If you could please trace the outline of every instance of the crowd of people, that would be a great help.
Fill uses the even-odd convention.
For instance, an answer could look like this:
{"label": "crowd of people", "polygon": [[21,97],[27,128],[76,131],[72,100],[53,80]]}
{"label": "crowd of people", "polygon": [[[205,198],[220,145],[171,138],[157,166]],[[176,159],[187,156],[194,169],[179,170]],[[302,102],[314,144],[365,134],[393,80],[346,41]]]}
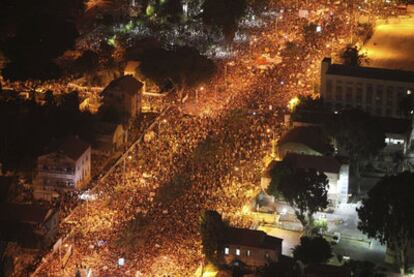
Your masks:
{"label": "crowd of people", "polygon": [[[100,181],[91,192],[97,197],[75,208],[71,216],[71,224],[64,229],[67,236],[66,243],[72,246],[72,254],[65,268],[66,274],[75,274],[79,263],[91,269],[93,276],[136,276],[137,272],[145,276],[191,276],[203,260],[199,230],[199,217],[202,211],[208,209],[217,210],[232,225],[250,228],[254,222],[243,214],[243,208],[261,189],[259,185],[264,158],[272,150],[272,141],[278,138],[283,130],[283,114],[288,100],[300,93],[313,93],[315,81],[318,77],[319,64],[324,55],[331,55],[333,45],[339,48],[349,34],[348,15],[341,5],[311,1],[308,5],[309,10],[315,11],[325,7],[343,22],[330,27],[318,37],[317,47],[304,41],[302,28],[305,23],[297,19],[297,10],[286,11],[276,26],[272,24],[256,33],[257,40],[249,47],[241,46],[232,66],[226,69],[226,74],[220,75],[201,92],[197,111],[188,116],[185,107],[174,107],[161,116],[152,131],[155,136],[138,144],[106,179]],[[243,62],[270,50],[282,56],[282,63],[265,70],[253,70],[256,65]],[[62,276],[61,264],[56,255],[48,254],[39,268],[38,276]],[[300,45],[302,51],[286,54],[283,50],[282,40],[288,40]],[[319,19],[325,26],[330,25],[329,18],[322,14]],[[225,89],[219,89],[225,83]],[[291,27],[299,23],[297,28]]]}

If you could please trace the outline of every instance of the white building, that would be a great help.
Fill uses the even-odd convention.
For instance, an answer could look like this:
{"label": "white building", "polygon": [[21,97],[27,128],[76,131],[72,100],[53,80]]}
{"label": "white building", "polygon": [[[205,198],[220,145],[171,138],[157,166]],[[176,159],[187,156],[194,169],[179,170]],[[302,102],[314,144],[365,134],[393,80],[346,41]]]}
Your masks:
{"label": "white building", "polygon": [[34,184],[34,190],[35,198],[50,198],[51,192],[56,191],[68,191],[81,188],[91,179],[91,149],[90,145],[75,137],[68,137],[60,143],[56,150],[47,154],[38,157],[37,164],[37,175]]}
{"label": "white building", "polygon": [[331,58],[324,58],[321,65],[320,88],[320,94],[323,101],[331,110],[340,110],[346,108],[357,108],[366,112],[374,116],[378,116],[399,118],[403,117],[399,107],[400,103],[405,95],[414,93],[414,72],[378,68],[351,66],[340,64],[333,64]]}
{"label": "white building", "polygon": [[[330,156],[322,156],[291,153],[287,153],[283,160],[296,168],[305,169],[314,169],[325,174],[327,177],[329,182],[328,195],[328,200],[331,206],[336,206],[342,203],[347,203],[348,198],[349,180],[349,164],[340,161],[334,157]],[[263,189],[267,188],[271,181],[270,173],[273,167],[279,162],[276,161],[272,161],[262,175],[261,184]]]}

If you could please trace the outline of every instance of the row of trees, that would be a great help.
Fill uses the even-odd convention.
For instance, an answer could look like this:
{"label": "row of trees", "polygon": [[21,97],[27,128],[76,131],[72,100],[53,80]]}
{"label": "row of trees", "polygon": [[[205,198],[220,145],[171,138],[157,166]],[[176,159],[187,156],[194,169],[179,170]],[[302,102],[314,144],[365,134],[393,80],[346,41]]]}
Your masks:
{"label": "row of trees", "polygon": [[362,206],[357,210],[360,221],[358,227],[362,232],[386,245],[394,250],[397,263],[398,263],[401,275],[407,272],[408,261],[407,259],[408,251],[414,240],[414,206],[412,203],[412,198],[414,194],[414,174],[410,172],[404,172],[397,175],[383,177],[368,193],[368,197],[362,201]]}
{"label": "row of trees", "polygon": [[141,79],[156,83],[160,88],[171,86],[173,86],[179,94],[181,99],[183,90],[189,88],[193,88],[197,86],[201,83],[206,82],[213,76],[216,71],[216,67],[213,62],[198,52],[195,48],[185,47],[177,47],[171,50],[165,50],[161,48],[155,48],[146,50],[139,58],[141,62],[137,74],[141,75]]}
{"label": "row of trees", "polygon": [[71,135],[78,135],[89,141],[93,141],[92,127],[94,123],[94,119],[92,115],[86,112],[79,112],[79,98],[76,92],[65,94],[60,97],[54,97],[51,92],[47,92],[45,96],[46,103],[42,105],[37,104],[34,100],[21,100],[17,98],[16,100],[0,101],[0,125],[2,129],[0,133],[0,159],[5,169],[31,169],[34,165],[35,158],[40,154],[55,140]]}

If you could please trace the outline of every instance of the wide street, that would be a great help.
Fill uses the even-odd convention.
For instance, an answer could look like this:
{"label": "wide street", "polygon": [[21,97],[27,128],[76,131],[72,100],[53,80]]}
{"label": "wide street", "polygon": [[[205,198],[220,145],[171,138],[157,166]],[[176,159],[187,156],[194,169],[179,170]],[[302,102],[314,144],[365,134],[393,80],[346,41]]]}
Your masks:
{"label": "wide street", "polygon": [[[96,199],[76,207],[71,216],[71,223],[64,226],[67,236],[62,251],[71,248],[72,252],[68,257],[66,266],[62,269],[58,253],[48,253],[40,264],[35,276],[74,276],[77,267],[83,266],[92,270],[94,276],[139,276],[139,272],[146,276],[191,276],[203,260],[199,232],[199,214],[206,209],[216,209],[234,226],[251,226],[250,222],[243,217],[242,206],[260,190],[259,182],[264,157],[270,153],[272,138],[280,136],[283,126],[283,112],[290,98],[300,93],[312,93],[319,76],[319,65],[322,57],[331,53],[333,49],[343,47],[337,41],[346,41],[349,31],[346,9],[340,5],[330,5],[320,0],[318,4],[309,4],[309,9],[314,11],[329,7],[325,14],[314,15],[313,20],[324,25],[323,30],[313,42],[303,42],[303,25],[307,20],[298,20],[296,9],[284,7],[283,18],[265,28],[255,31],[255,39],[248,46],[242,45],[233,50],[237,53],[233,59],[234,65],[227,68],[224,75],[224,65],[213,82],[205,87],[199,95],[198,112],[190,116],[177,107],[170,110],[159,121],[154,139],[139,144],[126,161],[125,170],[122,164],[104,180],[100,181],[95,188]],[[263,71],[256,68],[256,58],[266,52],[272,55],[281,54],[282,63]],[[287,40],[297,43],[299,51],[279,51]],[[125,264],[118,265],[119,258],[124,258]]]}

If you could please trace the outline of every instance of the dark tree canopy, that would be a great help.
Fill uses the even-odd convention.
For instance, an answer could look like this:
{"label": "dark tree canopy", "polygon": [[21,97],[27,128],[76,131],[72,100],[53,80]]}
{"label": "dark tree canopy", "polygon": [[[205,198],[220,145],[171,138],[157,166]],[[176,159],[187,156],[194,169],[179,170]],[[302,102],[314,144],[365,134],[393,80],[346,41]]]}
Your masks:
{"label": "dark tree canopy", "polygon": [[227,43],[232,41],[237,30],[238,23],[241,18],[245,13],[247,6],[246,0],[223,0],[219,1],[213,0],[205,0],[202,6],[203,11],[202,16],[203,21],[206,25],[218,28],[220,30],[224,33]]}
{"label": "dark tree canopy", "polygon": [[326,208],[328,204],[327,196],[328,184],[328,180],[325,174],[312,169],[305,169],[297,168],[284,161],[285,162],[280,162],[273,167],[270,173],[271,178],[271,182],[267,191],[268,193],[277,197],[281,196],[291,205],[296,209],[296,214],[298,218],[305,227],[312,221],[312,215],[318,211]]}
{"label": "dark tree canopy", "polygon": [[414,92],[409,92],[401,99],[399,104],[399,108],[402,114],[407,117],[413,116],[414,112]]}
{"label": "dark tree canopy", "polygon": [[319,264],[327,262],[332,256],[332,249],[329,243],[323,237],[318,236],[314,237],[301,237],[301,241],[300,245],[296,246],[293,251],[293,255],[295,260],[299,260],[306,264]]}
{"label": "dark tree canopy", "polygon": [[59,74],[59,69],[52,60],[61,55],[64,51],[73,47],[78,34],[74,24],[64,20],[56,16],[42,13],[33,15],[23,19],[18,26],[15,36],[6,40],[2,45],[2,49],[10,61],[3,70],[3,74],[6,79],[15,80],[38,79],[43,80],[56,78]]}
{"label": "dark tree canopy", "polygon": [[200,219],[200,230],[202,241],[203,252],[205,256],[208,261],[214,264],[218,264],[219,255],[222,246],[223,236],[226,226],[222,219],[221,215],[215,211],[208,210],[210,211],[204,211]]}
{"label": "dark tree canopy", "polygon": [[312,45],[316,45],[318,42],[321,36],[320,32],[317,32],[318,25],[314,23],[310,23],[306,25],[305,24],[303,31],[304,38],[305,42],[310,44]]}
{"label": "dark tree canopy", "polygon": [[355,165],[355,171],[356,175],[359,175],[359,162],[362,160],[366,160],[377,154],[385,145],[385,135],[383,130],[376,120],[366,113],[359,110],[346,110],[342,112],[330,122],[327,125],[328,132],[334,137],[340,149],[345,151],[350,156],[351,160]]}
{"label": "dark tree canopy", "polygon": [[382,275],[376,274],[375,265],[374,263],[366,261],[349,260],[349,261],[345,263],[345,267],[350,269],[350,270],[353,275],[351,276],[360,277],[382,277]]}
{"label": "dark tree canopy", "polygon": [[140,70],[143,75],[152,80],[159,85],[162,86],[169,81],[179,90],[181,90],[185,88],[194,87],[209,80],[213,75],[216,69],[216,68],[213,62],[200,54],[196,49],[188,47],[178,47],[170,51],[159,48],[146,50],[143,54],[141,59]]}
{"label": "dark tree canopy", "polygon": [[290,259],[287,259],[282,256],[278,262],[276,263],[273,262],[268,264],[259,270],[259,277],[276,277],[274,276],[281,277],[297,277],[299,276],[296,271],[295,268],[295,264],[293,260],[289,258]]}
{"label": "dark tree canopy", "polygon": [[367,56],[365,54],[361,53],[360,54],[360,50],[357,46],[347,45],[342,51],[341,55],[340,53],[340,57],[341,59],[343,64],[351,66],[359,66],[364,62],[368,62]]}
{"label": "dark tree canopy", "polygon": [[183,14],[183,6],[181,2],[181,0],[164,0],[160,2],[157,14],[158,13],[161,16],[171,21],[178,21]]}
{"label": "dark tree canopy", "polygon": [[368,193],[368,197],[362,201],[362,206],[357,209],[360,221],[358,225],[359,229],[370,237],[377,239],[382,243],[394,248],[400,265],[401,274],[405,272],[407,265],[407,250],[414,235],[414,207],[412,198],[414,194],[414,174],[409,172],[404,172],[394,176],[387,176],[380,180]]}
{"label": "dark tree canopy", "polygon": [[94,123],[94,119],[92,115],[88,113],[79,111],[79,101],[77,93],[69,93],[59,99],[57,99],[48,91],[45,105],[39,105],[32,101],[15,100],[11,101],[0,101],[0,126],[2,126],[2,132],[0,132],[0,161],[6,169],[32,169],[36,157],[43,153],[44,149],[53,141],[71,135],[78,135],[87,141],[92,142],[93,140],[92,127]]}

